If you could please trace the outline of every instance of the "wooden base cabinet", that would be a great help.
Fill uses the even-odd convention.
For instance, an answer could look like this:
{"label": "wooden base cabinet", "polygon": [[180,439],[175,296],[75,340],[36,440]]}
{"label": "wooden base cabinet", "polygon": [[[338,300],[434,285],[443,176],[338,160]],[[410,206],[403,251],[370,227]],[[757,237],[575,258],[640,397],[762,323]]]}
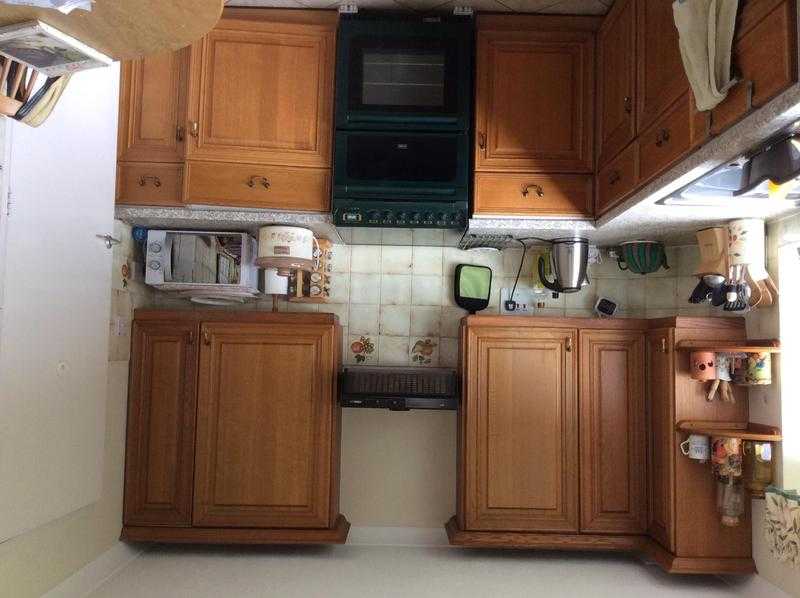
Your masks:
{"label": "wooden base cabinet", "polygon": [[460,412],[458,527],[461,531],[498,533],[519,532],[568,534],[576,542],[594,542],[597,538],[578,538],[579,533],[641,534],[644,530],[644,454],[642,376],[643,330],[579,330],[582,320],[476,316],[465,319],[462,331],[463,401]]}
{"label": "wooden base cabinet", "polygon": [[135,321],[127,443],[124,538],[168,542],[240,542],[245,543],[344,542],[349,525],[338,512],[338,477],[340,410],[336,403],[336,381],[341,333],[334,316],[229,312],[190,312],[138,311]]}
{"label": "wooden base cabinet", "polygon": [[459,411],[457,514],[445,525],[451,543],[467,547],[642,551],[666,570],[675,573],[753,573],[749,512],[737,528],[722,527],[716,508],[715,482],[709,465],[695,462],[679,453],[683,435],[675,430],[679,420],[747,422],[748,412],[745,393],[738,387],[736,403],[707,402],[703,385],[690,379],[689,352],[679,350],[680,342],[690,340],[743,340],[745,333],[742,319],[677,317],[654,320],[610,320],[470,315],[461,322],[462,405]]}

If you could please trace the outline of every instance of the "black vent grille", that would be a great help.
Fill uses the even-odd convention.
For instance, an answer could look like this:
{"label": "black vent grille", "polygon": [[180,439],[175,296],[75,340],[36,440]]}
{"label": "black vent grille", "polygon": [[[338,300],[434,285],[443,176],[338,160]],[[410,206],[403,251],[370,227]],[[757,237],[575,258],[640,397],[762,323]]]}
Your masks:
{"label": "black vent grille", "polygon": [[458,398],[458,382],[455,370],[445,369],[407,368],[358,368],[347,368],[342,375],[340,399],[343,406],[358,407],[375,407],[401,410],[415,408],[455,409]]}

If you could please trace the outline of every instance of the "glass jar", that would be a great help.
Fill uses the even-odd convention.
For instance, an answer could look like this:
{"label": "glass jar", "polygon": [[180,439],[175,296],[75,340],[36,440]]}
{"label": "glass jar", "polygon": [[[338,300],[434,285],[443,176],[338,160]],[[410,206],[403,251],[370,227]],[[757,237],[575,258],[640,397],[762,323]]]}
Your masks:
{"label": "glass jar", "polygon": [[717,507],[721,517],[721,521],[722,525],[730,527],[738,526],[744,513],[745,504],[744,499],[744,486],[740,477],[729,476],[717,478]]}
{"label": "glass jar", "polygon": [[765,489],[772,483],[774,471],[773,473],[772,443],[767,442],[747,441],[744,446],[746,479],[746,489],[754,496],[760,497],[764,495]]}

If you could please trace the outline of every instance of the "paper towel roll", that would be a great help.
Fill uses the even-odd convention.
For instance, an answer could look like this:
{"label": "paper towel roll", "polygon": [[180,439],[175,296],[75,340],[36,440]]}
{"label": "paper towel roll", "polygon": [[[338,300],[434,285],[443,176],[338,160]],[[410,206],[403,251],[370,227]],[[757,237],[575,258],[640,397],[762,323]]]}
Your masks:
{"label": "paper towel roll", "polygon": [[768,276],[765,268],[765,222],[760,219],[750,218],[731,221],[728,226],[729,232],[728,254],[730,265],[747,265],[751,276],[756,281],[764,279]]}
{"label": "paper towel roll", "polygon": [[286,295],[288,291],[288,277],[279,275],[276,268],[268,268],[264,270],[264,293],[272,295]]}

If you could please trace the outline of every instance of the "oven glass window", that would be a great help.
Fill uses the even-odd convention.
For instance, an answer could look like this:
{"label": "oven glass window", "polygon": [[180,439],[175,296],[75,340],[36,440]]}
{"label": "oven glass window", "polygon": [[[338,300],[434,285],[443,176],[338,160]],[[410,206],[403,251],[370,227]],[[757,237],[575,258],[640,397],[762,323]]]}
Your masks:
{"label": "oven glass window", "polygon": [[362,84],[361,103],[366,106],[397,106],[437,108],[445,105],[445,51],[405,50],[378,49],[364,51],[362,55]]}
{"label": "oven glass window", "polygon": [[457,110],[456,83],[458,65],[457,46],[454,40],[422,38],[374,38],[360,37],[352,40],[350,49],[347,87],[349,110],[378,114],[391,113],[403,115],[420,113],[425,114],[448,114]]}

